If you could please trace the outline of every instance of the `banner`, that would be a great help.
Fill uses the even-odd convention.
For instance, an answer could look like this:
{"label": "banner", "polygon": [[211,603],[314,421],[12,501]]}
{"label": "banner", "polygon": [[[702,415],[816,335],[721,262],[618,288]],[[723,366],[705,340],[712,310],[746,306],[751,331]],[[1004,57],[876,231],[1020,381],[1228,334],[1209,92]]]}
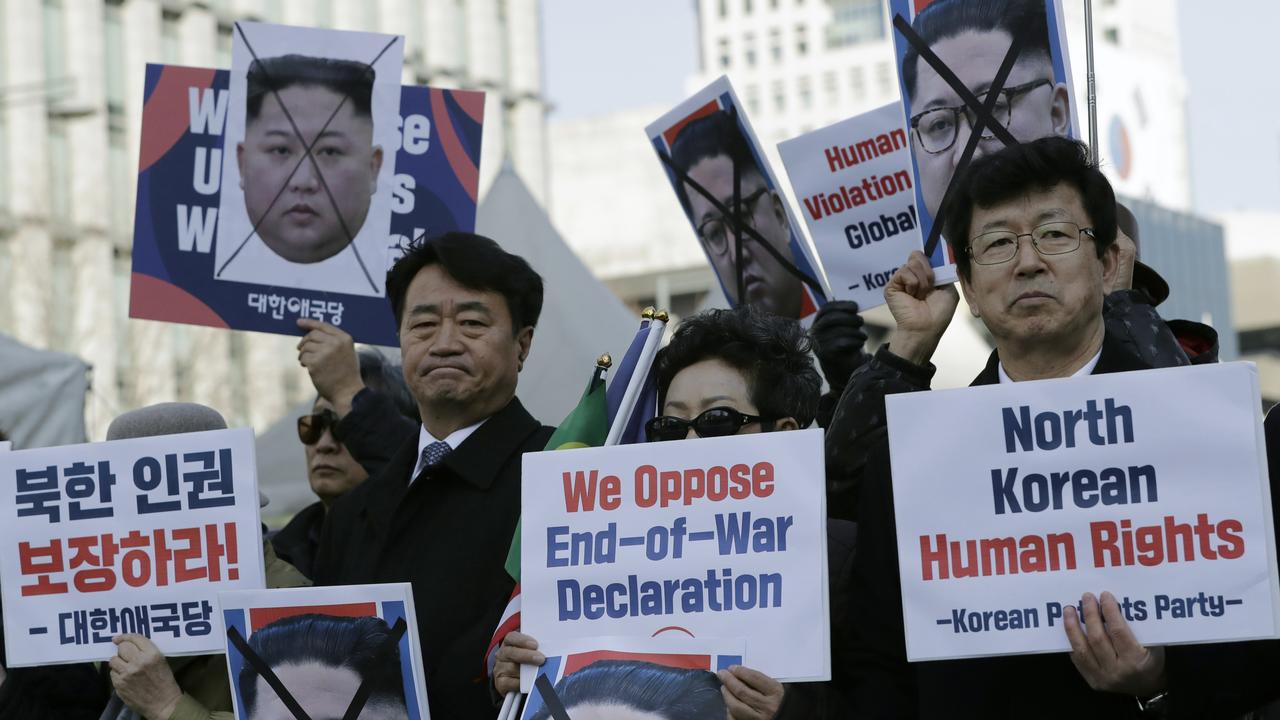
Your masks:
{"label": "banner", "polygon": [[1069,650],[1062,611],[1086,593],[1113,593],[1139,641],[1147,645],[1276,638],[1280,597],[1256,368],[1244,362],[893,395],[886,397],[907,649],[911,661]]}
{"label": "banner", "polygon": [[[783,681],[828,680],[830,671],[823,452],[819,429],[525,454],[522,475],[522,630],[552,650],[571,641],[609,635],[649,638],[671,632],[698,638],[750,638],[742,663]],[[534,677],[531,670],[521,677],[526,691]]]}
{"label": "banner", "polygon": [[117,651],[110,638],[124,632],[149,636],[166,656],[222,652],[221,623],[210,600],[216,590],[263,588],[265,581],[252,430],[241,428],[0,453],[0,518],[0,588],[3,592],[6,656],[11,667],[110,659]]}
{"label": "banner", "polygon": [[290,702],[312,718],[372,717],[429,720],[424,671],[411,587],[408,583],[384,584],[226,592],[218,593],[225,633],[223,637],[236,719],[245,720],[264,717],[293,717]]}
{"label": "banner", "polygon": [[[832,289],[834,299],[855,301],[863,311],[884,303],[883,288],[912,251],[923,249],[907,135],[903,125],[901,104],[893,103],[778,144],[778,149]],[[938,282],[953,282],[957,276],[949,255],[935,253],[935,262],[949,261],[935,270]]]}
{"label": "banner", "polygon": [[[420,236],[474,229],[484,101],[482,92],[416,87],[401,88],[398,114],[383,123],[382,166],[375,193],[354,247],[362,248],[358,262],[350,244],[330,259],[313,263],[295,263],[300,273],[270,271],[271,265],[287,262],[278,256],[268,263],[253,260],[254,253],[275,255],[240,222],[224,224],[219,218],[231,210],[246,218],[246,202],[237,172],[238,141],[224,142],[224,131],[236,122],[243,126],[244,108],[230,102],[229,71],[148,64],[146,81],[133,252],[130,317],[285,334],[302,334],[295,321],[305,316],[340,326],[360,342],[398,346],[395,323],[382,287],[387,269],[399,257],[403,244]],[[333,211],[328,195],[313,176],[303,189],[311,201],[303,202],[284,192],[275,202],[296,217],[295,225],[318,225],[319,213]],[[300,182],[311,162],[301,162],[299,147],[291,154]],[[318,143],[313,151],[323,167],[325,152],[337,152]],[[254,275],[265,267],[271,275]],[[336,282],[328,268],[343,278]]]}
{"label": "banner", "polygon": [[[646,132],[731,306],[755,304],[776,315],[797,319],[808,319],[826,302],[828,293],[816,261],[788,207],[785,197],[727,77],[721,77],[645,128]],[[726,213],[738,215],[738,223],[726,219]]]}
{"label": "banner", "polygon": [[[1006,4],[988,4],[972,0],[889,0],[896,62],[914,173],[916,202],[922,236],[928,241],[951,181],[967,167],[966,150],[971,158],[997,151],[1009,143],[1029,141],[1052,135],[1080,138],[1079,129],[1060,0],[1012,0]],[[988,114],[983,107],[1016,36],[1021,47]],[[934,268],[951,263],[950,248],[940,241],[929,258]],[[988,119],[981,139],[969,143],[977,118]]]}
{"label": "banner", "polygon": [[[607,695],[614,706],[638,710],[653,706],[655,700],[670,697],[699,704],[688,706],[686,713],[708,710],[720,711],[714,715],[706,711],[698,717],[719,717],[726,712],[718,680],[707,675],[742,663],[744,642],[718,639],[698,640],[686,637],[664,636],[652,639],[605,637],[570,642],[552,655],[544,651],[546,662],[536,670],[536,678],[546,677],[557,702],[572,714],[575,705],[599,704],[600,697]],[[549,717],[542,687],[535,684],[520,716],[522,720],[538,720]],[[625,694],[616,692],[620,686]]]}

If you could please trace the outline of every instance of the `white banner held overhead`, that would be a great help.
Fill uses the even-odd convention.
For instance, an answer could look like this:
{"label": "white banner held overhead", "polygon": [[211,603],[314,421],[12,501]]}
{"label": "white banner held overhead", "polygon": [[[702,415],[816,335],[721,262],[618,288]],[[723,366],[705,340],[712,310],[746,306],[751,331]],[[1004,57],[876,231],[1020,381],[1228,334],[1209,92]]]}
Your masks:
{"label": "white banner held overhead", "polygon": [[[908,133],[903,125],[901,104],[894,103],[780,143],[778,149],[836,300],[853,300],[864,310],[884,303],[883,290],[891,277],[912,251],[924,248],[916,202]],[[935,272],[939,283],[952,282],[956,277],[954,264],[946,263],[942,254]]]}
{"label": "white banner held overhead", "polygon": [[1248,363],[1231,363],[888,396],[887,406],[907,650],[910,661],[1069,650],[1062,610],[1090,593],[1112,592],[1140,642],[1150,645],[1274,638],[1280,626],[1275,547],[1256,369]]}

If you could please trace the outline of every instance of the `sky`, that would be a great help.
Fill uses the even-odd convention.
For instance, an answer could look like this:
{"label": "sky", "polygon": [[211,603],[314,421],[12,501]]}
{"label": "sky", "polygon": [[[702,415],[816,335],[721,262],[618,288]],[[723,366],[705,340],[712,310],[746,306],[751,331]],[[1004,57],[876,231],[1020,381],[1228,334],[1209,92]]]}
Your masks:
{"label": "sky", "polygon": [[[1177,0],[1184,70],[1188,85],[1187,106],[1194,209],[1205,215],[1237,210],[1280,211],[1280,71],[1280,57],[1268,48],[1280,23],[1280,3],[1273,0],[1234,0],[1229,4],[1198,0]],[[551,120],[576,119],[652,104],[676,105],[686,94],[686,81],[698,67],[695,0],[541,0],[545,88],[552,105]]]}

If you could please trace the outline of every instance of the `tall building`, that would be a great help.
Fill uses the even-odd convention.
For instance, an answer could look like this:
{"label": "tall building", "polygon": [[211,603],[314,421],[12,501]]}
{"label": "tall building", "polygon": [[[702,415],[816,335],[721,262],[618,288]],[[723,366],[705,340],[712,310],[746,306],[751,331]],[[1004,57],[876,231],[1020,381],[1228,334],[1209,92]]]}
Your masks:
{"label": "tall building", "polygon": [[127,408],[174,399],[193,400],[218,408],[232,423],[264,428],[313,390],[296,361],[295,338],[127,319],[133,215],[145,64],[149,62],[207,67],[230,67],[233,22],[248,20],[406,35],[403,83],[478,89],[487,91],[481,174],[481,193],[508,159],[540,199],[546,194],[545,131],[537,0],[0,0],[0,289],[0,330],[30,345],[78,354],[93,366],[87,416],[90,439],[101,439],[109,419]]}

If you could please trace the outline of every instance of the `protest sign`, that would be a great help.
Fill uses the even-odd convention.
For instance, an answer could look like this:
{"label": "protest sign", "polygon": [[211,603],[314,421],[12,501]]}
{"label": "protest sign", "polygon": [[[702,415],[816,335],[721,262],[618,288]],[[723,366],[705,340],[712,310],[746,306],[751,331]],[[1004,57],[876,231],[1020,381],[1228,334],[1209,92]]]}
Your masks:
{"label": "protest sign", "polygon": [[[224,144],[224,129],[243,113],[229,99],[230,72],[148,64],[135,222],[130,317],[287,334],[301,334],[295,323],[300,316],[326,321],[349,331],[357,341],[393,346],[398,344],[392,314],[380,286],[404,243],[425,234],[474,230],[484,93],[405,86],[399,97],[399,114],[386,123],[392,136],[381,145],[385,158],[378,182],[379,190],[390,189],[390,228],[373,217],[379,203],[375,194],[357,244],[363,248],[361,260],[380,289],[375,297],[350,248],[313,267],[328,267],[334,261],[354,263],[346,277],[366,284],[356,293],[322,279],[306,286],[274,277],[242,282],[216,276],[224,243],[231,253],[248,235],[225,235],[218,219],[224,205],[244,216],[245,204],[238,180],[226,181],[218,169],[235,174],[237,140]],[[330,208],[328,197],[314,183],[303,189],[318,197],[316,207]],[[258,241],[255,237],[227,268],[238,267]],[[393,160],[395,173],[384,181]],[[375,239],[374,226],[383,228]],[[295,148],[293,163],[301,160]]]}
{"label": "protest sign", "polygon": [[525,454],[522,464],[522,630],[552,649],[575,639],[612,635],[647,637],[679,631],[696,638],[750,637],[743,663],[781,680],[827,680],[830,672],[823,453],[821,431],[809,430]]}
{"label": "protest sign", "polygon": [[1233,363],[895,395],[886,397],[907,649],[911,661],[1069,650],[1062,609],[1079,602],[1084,592],[1114,594],[1140,643],[1154,645],[1276,637],[1280,600],[1256,371],[1251,364]]}
{"label": "protest sign", "polygon": [[291,709],[291,704],[310,718],[381,717],[426,720],[430,718],[411,586],[407,582],[333,587],[221,592],[218,596],[225,633],[223,637],[236,719],[247,720],[256,717],[304,717]]}
{"label": "protest sign", "polygon": [[[832,289],[833,299],[856,301],[863,310],[882,304],[884,286],[911,252],[923,248],[916,205],[908,142],[900,104],[894,103],[781,143],[777,146]],[[955,281],[955,267],[948,251],[935,256],[944,264],[935,271],[938,282]]]}
{"label": "protest sign", "polygon": [[[954,176],[961,173],[979,149],[986,155],[1007,145],[1052,135],[1080,137],[1060,0],[1012,0],[1006,5],[990,5],[971,0],[889,0],[896,60],[911,151],[919,226],[927,245],[931,235],[942,230],[939,211]],[[947,264],[945,243],[937,242],[929,258],[935,267]],[[971,131],[979,120],[985,126],[980,138]]]}
{"label": "protest sign", "polygon": [[[663,696],[674,696],[693,700],[694,691],[700,690],[704,698],[720,704],[718,717],[723,714],[723,703],[717,681],[705,675],[741,663],[745,642],[720,639],[695,639],[684,636],[663,636],[658,638],[602,637],[572,641],[554,650],[540,643],[540,649],[546,657],[545,664],[535,669],[537,678],[544,678],[556,700],[571,713],[575,704],[597,704],[602,693],[608,693],[616,706],[646,707],[644,701]],[[524,720],[543,720],[549,717],[543,695],[544,688],[539,680],[534,684],[520,717]],[[617,694],[619,686],[636,693],[637,697],[632,698]],[[589,672],[574,678],[575,674],[589,668]],[[694,705],[689,711],[705,709]],[[714,717],[709,712],[699,716]]]}
{"label": "protest sign", "polygon": [[111,637],[121,633],[148,635],[167,656],[221,652],[221,624],[211,601],[215,590],[262,588],[265,582],[252,431],[232,429],[0,453],[0,475],[5,489],[0,499],[0,586],[3,592],[5,642],[8,665],[21,666],[108,659],[116,653]]}
{"label": "protest sign", "polygon": [[731,305],[755,304],[772,313],[788,318],[809,319],[829,296],[817,263],[789,209],[782,190],[727,78],[722,76],[647,127],[646,132]]}

